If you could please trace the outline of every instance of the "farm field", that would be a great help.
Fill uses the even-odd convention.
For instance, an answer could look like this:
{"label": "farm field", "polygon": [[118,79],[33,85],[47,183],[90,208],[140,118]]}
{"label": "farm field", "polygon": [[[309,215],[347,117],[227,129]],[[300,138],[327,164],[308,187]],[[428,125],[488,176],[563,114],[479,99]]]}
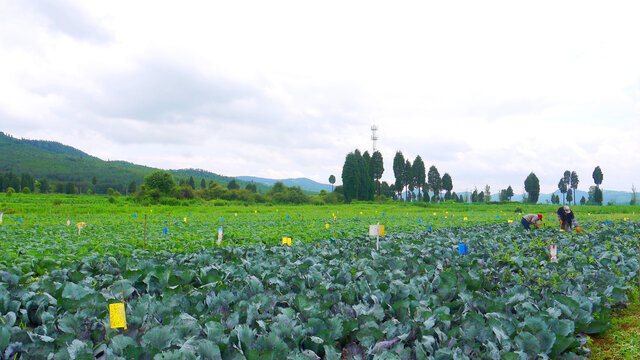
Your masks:
{"label": "farm field", "polygon": [[[0,232],[0,358],[113,359],[147,358],[168,359],[488,359],[583,358],[589,355],[586,334],[599,334],[609,327],[612,312],[627,301],[627,291],[638,282],[638,235],[639,207],[574,207],[583,233],[561,233],[556,225],[555,206],[514,204],[496,205],[444,204],[421,206],[394,203],[311,206],[185,204],[188,206],[139,206],[120,198],[113,204],[105,197],[16,195],[0,199],[0,211],[4,211]],[[529,233],[522,230],[519,213],[543,213],[547,225]],[[111,329],[108,305],[124,301],[127,327]],[[379,223],[386,227],[378,250],[368,234],[368,225]],[[557,244],[559,263],[549,263],[548,244]],[[458,244],[467,243],[469,255],[459,255]],[[225,236],[219,246],[216,242],[221,225]],[[292,238],[291,246],[281,244],[283,237]],[[87,223],[80,232],[77,223]]]}

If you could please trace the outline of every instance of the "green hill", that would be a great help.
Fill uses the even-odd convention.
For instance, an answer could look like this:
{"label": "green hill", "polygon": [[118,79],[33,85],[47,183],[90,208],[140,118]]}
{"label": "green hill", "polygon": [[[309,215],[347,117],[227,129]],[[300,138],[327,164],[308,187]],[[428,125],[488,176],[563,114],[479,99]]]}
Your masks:
{"label": "green hill", "polygon": [[[51,141],[38,140],[18,139],[0,132],[0,175],[11,172],[19,176],[23,173],[29,173],[35,180],[48,179],[51,184],[73,182],[83,192],[90,188],[99,193],[105,193],[109,187],[126,194],[128,185],[133,181],[138,185],[142,184],[146,175],[158,169],[150,167],[138,165],[124,161],[106,161],[89,155],[75,148]],[[194,178],[196,188],[200,187],[201,178],[204,178],[207,183],[212,180],[224,186],[233,179],[206,171],[197,169],[183,169],[179,170],[170,170],[176,180]],[[257,183],[259,192],[265,192],[269,187]],[[238,184],[243,187],[250,182],[237,180]],[[98,180],[94,188],[92,182],[93,176]]]}

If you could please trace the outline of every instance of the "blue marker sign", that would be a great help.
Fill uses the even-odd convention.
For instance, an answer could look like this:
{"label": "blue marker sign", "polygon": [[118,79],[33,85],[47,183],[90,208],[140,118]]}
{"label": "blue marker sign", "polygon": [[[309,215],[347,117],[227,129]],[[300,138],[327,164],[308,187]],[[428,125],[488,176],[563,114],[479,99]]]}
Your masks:
{"label": "blue marker sign", "polygon": [[463,243],[462,243],[458,245],[459,253],[459,255],[465,255],[469,254],[467,245]]}
{"label": "blue marker sign", "polygon": [[168,234],[168,229],[169,228],[165,227],[163,228],[163,232],[165,235]]}

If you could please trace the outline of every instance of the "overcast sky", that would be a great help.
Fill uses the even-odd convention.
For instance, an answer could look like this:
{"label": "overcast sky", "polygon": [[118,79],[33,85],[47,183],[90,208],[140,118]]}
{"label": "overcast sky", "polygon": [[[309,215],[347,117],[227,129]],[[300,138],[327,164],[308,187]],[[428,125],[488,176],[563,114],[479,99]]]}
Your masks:
{"label": "overcast sky", "polygon": [[122,160],[166,169],[200,168],[228,176],[250,175],[274,178],[307,177],[326,184],[333,173],[339,182],[345,155],[355,149],[372,151],[370,124],[378,124],[378,147],[385,160],[384,180],[393,181],[392,158],[398,149],[412,162],[416,155],[453,178],[454,192],[490,185],[494,194],[509,185],[521,194],[525,177],[533,171],[540,180],[542,192],[554,191],[565,169],[578,171],[581,190],[593,185],[592,172],[597,164],[604,170],[603,188],[630,191],[640,180],[640,2],[624,2],[514,1],[362,2],[346,1],[192,1],[180,2],[136,1],[0,1],[0,130],[16,137],[59,141],[106,160]]}

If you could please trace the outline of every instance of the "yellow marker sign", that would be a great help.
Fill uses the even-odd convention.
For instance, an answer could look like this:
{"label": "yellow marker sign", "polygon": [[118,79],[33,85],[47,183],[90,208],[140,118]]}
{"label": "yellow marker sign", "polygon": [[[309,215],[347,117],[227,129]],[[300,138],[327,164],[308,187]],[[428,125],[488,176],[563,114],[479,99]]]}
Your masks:
{"label": "yellow marker sign", "polygon": [[150,208],[150,212],[153,212],[152,208],[151,210]]}
{"label": "yellow marker sign", "polygon": [[87,224],[84,222],[80,222],[76,224],[76,225],[78,229],[78,234],[80,234],[82,230]]}
{"label": "yellow marker sign", "polygon": [[257,210],[254,210],[254,213],[257,214]]}
{"label": "yellow marker sign", "polygon": [[434,216],[438,214],[436,213],[435,211],[433,214]]}
{"label": "yellow marker sign", "polygon": [[510,219],[509,218],[508,223],[512,223],[514,221]]}
{"label": "yellow marker sign", "polygon": [[361,215],[364,213],[361,211],[360,214]]}
{"label": "yellow marker sign", "polygon": [[292,239],[290,238],[283,237],[282,240],[282,244],[285,245],[291,246],[291,243]]}
{"label": "yellow marker sign", "polygon": [[127,329],[126,318],[124,303],[112,303],[114,304],[109,304],[109,308],[111,328],[122,328]]}
{"label": "yellow marker sign", "polygon": [[326,230],[327,229],[329,229],[329,225],[327,222],[325,225]]}
{"label": "yellow marker sign", "polygon": [[380,225],[380,236],[385,236],[385,229],[384,225]]}
{"label": "yellow marker sign", "polygon": [[237,216],[237,212],[233,214],[235,215],[234,216],[238,217]]}
{"label": "yellow marker sign", "polygon": [[463,218],[464,222],[465,221],[469,219],[466,217]]}
{"label": "yellow marker sign", "polygon": [[187,222],[187,218],[185,216],[183,220],[185,222]]}

